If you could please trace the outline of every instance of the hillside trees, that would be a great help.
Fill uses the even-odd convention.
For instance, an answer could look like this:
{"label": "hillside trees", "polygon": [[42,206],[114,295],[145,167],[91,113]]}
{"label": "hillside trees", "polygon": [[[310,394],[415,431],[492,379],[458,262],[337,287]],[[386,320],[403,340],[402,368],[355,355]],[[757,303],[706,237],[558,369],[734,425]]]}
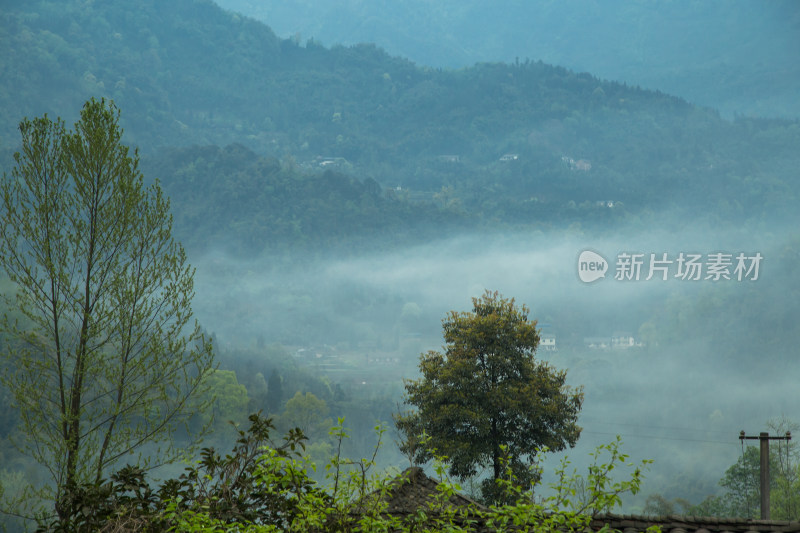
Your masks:
{"label": "hillside trees", "polygon": [[4,316],[1,331],[10,340],[1,352],[11,370],[2,377],[20,414],[20,428],[25,437],[17,446],[46,468],[53,484],[44,493],[55,500],[56,514],[67,529],[78,486],[99,481],[120,460],[134,454],[144,466],[150,464],[142,454],[143,445],[168,444],[157,456],[160,463],[178,456],[170,440],[177,425],[198,408],[194,399],[215,362],[211,344],[191,322],[194,270],[187,264],[184,249],[171,236],[172,217],[158,183],[146,188],[138,168],[138,154],[122,144],[118,110],[113,103],[92,99],[85,104],[73,131],[67,131],[62,121],[44,117],[21,121],[22,147],[10,176],[4,175],[0,188],[0,264],[17,290],[4,296],[10,309],[24,318],[15,321]]}
{"label": "hillside trees", "polygon": [[288,429],[294,427],[299,428],[308,438],[316,440],[325,437],[333,424],[332,419],[328,417],[329,408],[324,400],[318,398],[310,392],[303,393],[298,390],[293,397],[287,401],[280,422]]}
{"label": "hillside trees", "polygon": [[196,418],[203,425],[208,425],[215,440],[229,439],[230,435],[231,425],[237,425],[243,423],[246,419],[250,401],[247,388],[238,382],[236,372],[232,370],[224,370],[218,369],[207,374],[204,385],[213,396],[213,400],[209,404],[208,409],[204,412],[196,414]]}
{"label": "hillside trees", "polygon": [[[649,210],[676,209],[734,218],[793,214],[798,192],[794,179],[800,130],[796,122],[743,118],[729,123],[712,110],[692,107],[678,98],[604,81],[539,62],[482,64],[452,72],[419,67],[369,46],[326,48],[279,40],[268,27],[224,11],[206,1],[182,0],[165,6],[70,2],[57,5],[41,1],[10,4],[2,23],[7,62],[0,94],[0,144],[12,145],[19,116],[46,103],[52,110],[76,105],[92,93],[112,96],[129,110],[128,131],[148,153],[167,146],[244,143],[259,153],[291,157],[301,165],[313,165],[320,156],[341,156],[357,179],[372,177],[385,187],[401,186],[418,199],[449,186],[473,215],[452,222],[502,225],[623,222],[630,215],[648,216]],[[338,201],[339,191],[322,190],[326,182],[309,180],[296,197],[281,194],[279,176],[263,175],[276,183],[261,187],[260,178],[252,180],[264,194],[246,196],[247,190],[234,188],[234,175],[220,180],[214,168],[210,176],[256,206],[256,211],[217,201],[214,192],[193,187],[196,205],[185,210],[207,230],[234,226],[247,248],[261,248],[273,242],[313,241],[319,231],[322,243],[342,244],[346,230],[406,224],[420,216],[417,209],[402,211],[370,200]],[[561,156],[592,161],[591,171],[571,169],[561,163]],[[507,152],[519,153],[518,175],[497,159]],[[439,155],[459,154],[460,165],[439,165]],[[603,200],[614,200],[614,209],[596,207]],[[365,220],[356,217],[362,212],[376,213]],[[331,214],[339,216],[337,225],[330,224]],[[176,212],[176,231],[182,216]]]}
{"label": "hillside trees", "polygon": [[[450,466],[450,474],[462,479],[476,476],[484,466],[490,469],[491,477],[482,484],[482,493],[487,500],[497,500],[497,481],[508,475],[503,465],[506,460],[517,481],[526,487],[536,481],[529,467],[543,448],[558,451],[575,444],[582,430],[576,423],[583,399],[582,391],[565,386],[566,373],[533,358],[540,339],[534,321],[528,321],[529,309],[488,290],[481,298],[473,298],[473,312],[451,312],[443,321],[445,352],[430,351],[420,357],[421,379],[405,381],[406,402],[418,410],[396,417],[396,424],[406,439],[405,447],[421,461],[428,461],[435,453],[446,456]],[[427,442],[419,437],[427,434]]]}
{"label": "hillside trees", "polygon": [[[760,449],[758,445],[743,447],[741,455],[734,464],[728,467],[718,483],[723,490],[721,494],[708,496],[701,502],[695,505],[682,498],[670,500],[659,494],[652,494],[648,496],[644,511],[648,514],[658,515],[675,514],[677,508],[682,508],[682,514],[697,516],[732,517],[755,519],[760,517],[761,490],[760,485]],[[770,476],[770,518],[774,520],[800,520],[800,467],[798,461],[800,454],[797,445],[788,440],[776,440],[770,446],[769,466]],[[768,420],[766,425],[771,435],[783,435],[797,431],[800,427],[797,422],[783,416]]]}

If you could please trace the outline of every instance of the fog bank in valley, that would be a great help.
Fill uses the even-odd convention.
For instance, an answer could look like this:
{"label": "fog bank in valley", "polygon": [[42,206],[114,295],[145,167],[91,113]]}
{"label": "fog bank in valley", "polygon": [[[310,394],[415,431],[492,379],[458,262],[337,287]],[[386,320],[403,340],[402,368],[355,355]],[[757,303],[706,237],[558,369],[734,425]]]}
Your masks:
{"label": "fog bank in valley", "polygon": [[[580,421],[584,431],[578,446],[568,454],[580,466],[594,447],[620,434],[631,457],[656,460],[647,480],[664,488],[667,495],[700,499],[717,490],[715,482],[741,454],[738,431],[764,431],[766,419],[792,413],[800,397],[788,368],[796,368],[793,354],[781,352],[780,343],[771,345],[774,353],[732,354],[720,347],[728,333],[743,333],[742,310],[726,309],[727,303],[765,294],[779,308],[797,304],[772,300],[788,294],[777,276],[790,239],[784,233],[678,222],[672,220],[649,230],[632,230],[611,236],[594,237],[581,230],[452,236],[421,246],[344,258],[267,257],[245,263],[215,252],[193,260],[197,268],[195,310],[202,324],[213,331],[221,348],[279,343],[285,346],[289,358],[304,348],[326,346],[369,363],[374,352],[391,360],[391,364],[375,367],[375,394],[390,390],[399,396],[401,378],[414,378],[420,351],[442,348],[441,321],[449,310],[470,311],[472,298],[493,290],[529,306],[544,335],[555,338],[556,351],[540,349],[536,356],[568,371],[570,384],[584,387],[585,401]],[[650,253],[675,261],[680,253],[743,253],[750,257],[760,252],[759,279],[737,281],[731,265],[731,279],[689,281],[676,278],[676,263],[671,263],[667,282],[658,274],[645,282]],[[589,248],[609,261],[605,278],[586,284],[578,277],[578,256]],[[619,255],[625,253],[646,254],[639,281],[614,280]],[[633,347],[599,347],[592,343],[614,338],[635,343]]]}

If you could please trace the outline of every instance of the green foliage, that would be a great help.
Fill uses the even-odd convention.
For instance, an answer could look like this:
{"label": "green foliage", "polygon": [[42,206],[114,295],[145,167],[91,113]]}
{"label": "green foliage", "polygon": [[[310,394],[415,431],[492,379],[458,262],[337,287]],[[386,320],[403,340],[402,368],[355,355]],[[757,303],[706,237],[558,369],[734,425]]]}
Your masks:
{"label": "green foliage", "polygon": [[202,385],[208,390],[208,395],[214,398],[204,411],[197,413],[198,420],[200,426],[205,426],[213,423],[213,433],[215,439],[230,424],[236,424],[244,422],[249,404],[248,392],[244,385],[239,384],[235,372],[231,370],[221,370],[217,369],[207,374]]}
{"label": "green foliage", "polygon": [[[719,485],[725,489],[723,495],[711,495],[695,506],[679,497],[671,501],[658,494],[648,496],[645,509],[646,513],[656,515],[673,514],[677,508],[681,508],[684,513],[688,515],[698,516],[735,517],[755,519],[760,518],[760,453],[758,447],[748,447],[734,465],[730,466],[720,480]],[[775,476],[772,480],[775,486]]]}
{"label": "green foliage", "polygon": [[16,167],[0,184],[0,264],[17,291],[4,297],[6,306],[22,316],[18,321],[5,314],[0,330],[8,340],[2,351],[6,364],[2,379],[12,396],[12,404],[20,414],[18,447],[48,470],[51,484],[42,489],[54,500],[59,519],[68,527],[77,487],[100,478],[123,457],[140,452],[144,444],[167,444],[157,461],[172,461],[182,452],[171,445],[176,425],[187,419],[198,405],[194,399],[213,363],[213,351],[196,324],[192,327],[193,270],[187,264],[183,248],[172,239],[169,203],[156,183],[145,189],[137,158],[122,144],[118,110],[112,103],[92,99],[85,104],[73,131],[67,131],[62,121],[45,117],[21,121],[22,150],[15,155]]}
{"label": "green foliage", "polygon": [[[270,431],[274,429],[271,420],[256,414],[249,416],[250,424],[247,432],[239,430],[233,451],[223,457],[213,447],[201,450],[201,459],[177,478],[167,480],[156,489],[151,487],[142,468],[130,465],[113,474],[109,480],[82,485],[76,493],[77,504],[70,519],[72,531],[105,531],[111,524],[132,530],[171,531],[179,523],[189,521],[190,517],[201,515],[204,521],[220,524],[255,523],[284,528],[299,516],[298,497],[319,491],[305,474],[304,466],[296,462],[304,448],[305,437],[299,431],[290,431],[280,444],[270,441]],[[42,531],[57,528],[60,523],[42,524]],[[196,530],[177,527],[179,531]]]}
{"label": "green foliage", "polygon": [[725,500],[728,507],[730,516],[739,516],[749,518],[756,518],[760,516],[760,452],[758,447],[750,446],[744,449],[744,453],[735,464],[728,468],[719,483],[723,488],[727,489]]}
{"label": "green foliage", "polygon": [[327,433],[327,429],[331,426],[332,421],[328,417],[329,409],[325,401],[318,398],[310,392],[303,393],[298,390],[293,397],[286,402],[284,410],[280,418],[280,425],[287,428],[296,427],[312,440],[316,440]]}
{"label": "green foliage", "polygon": [[466,223],[465,217],[442,211],[432,205],[417,205],[384,195],[381,187],[371,178],[360,180],[339,171],[294,168],[271,157],[260,157],[239,143],[222,148],[211,146],[164,150],[145,161],[149,175],[165,176],[165,189],[175,203],[184,207],[176,216],[176,228],[191,251],[198,252],[219,246],[241,254],[255,254],[267,250],[282,251],[290,246],[311,255],[327,249],[349,250],[364,244],[385,241],[384,247],[408,242],[412,237],[397,229],[415,227],[414,238],[433,237],[445,227]]}
{"label": "green foliage", "polygon": [[[488,5],[480,0],[431,2],[414,0],[398,5],[389,0],[362,0],[332,5],[320,5],[312,0],[220,0],[219,5],[266,22],[281,36],[295,31],[326,43],[376,42],[393,54],[403,55],[416,63],[436,67],[462,68],[479,62],[507,60],[525,50],[548,63],[577,65],[603,78],[621,80],[681,95],[707,106],[747,115],[800,116],[800,107],[788,96],[797,84],[798,68],[787,57],[769,52],[789,47],[794,36],[791,15],[777,5],[760,6],[745,4],[734,10],[712,3],[679,2],[664,4],[629,2],[612,5],[583,5],[577,10],[573,4],[552,0],[521,4],[509,2]],[[680,30],[683,45],[676,47],[670,37]],[[476,34],[497,36],[491,39],[475,39]],[[650,37],[645,41],[637,39],[638,31]],[[718,27],[712,22],[725,20],[724,27]],[[370,22],[354,26],[354,20]],[[725,78],[725,87],[716,82]],[[588,48],[586,42],[598,44]]]}
{"label": "green foliage", "polygon": [[[248,432],[241,431],[233,452],[222,457],[212,449],[203,449],[201,460],[176,479],[167,480],[157,489],[151,488],[141,468],[129,466],[112,475],[109,481],[82,487],[79,492],[81,506],[73,521],[77,531],[230,531],[260,533],[282,531],[354,532],[358,531],[465,532],[481,530],[510,531],[522,526],[546,532],[583,530],[598,511],[610,511],[618,504],[620,493],[639,491],[642,468],[627,462],[627,456],[619,451],[620,440],[597,449],[593,466],[582,486],[589,487],[590,500],[578,502],[574,488],[582,478],[576,474],[565,475],[566,460],[558,472],[560,480],[552,485],[553,495],[536,500],[532,488],[523,490],[508,462],[503,462],[508,474],[499,482],[510,505],[485,508],[458,497],[459,486],[447,479],[445,463],[438,458],[433,462],[436,475],[435,490],[421,501],[416,509],[389,507],[394,495],[408,484],[417,485],[412,469],[395,478],[391,473],[376,472],[376,457],[385,428],[375,427],[378,443],[370,457],[354,460],[342,457],[342,442],[349,438],[342,418],[330,432],[337,445],[337,451],[326,466],[326,484],[315,483],[308,473],[314,466],[301,458],[305,439],[301,432],[291,431],[279,444],[270,439],[271,421],[254,413]],[[610,474],[622,467],[636,467],[628,479],[615,482]]]}
{"label": "green foliage", "polygon": [[[533,490],[525,490],[515,480],[513,469],[507,460],[503,461],[507,474],[497,480],[497,486],[501,489],[502,499],[513,505],[491,506],[492,515],[487,524],[505,532],[507,527],[536,523],[538,531],[547,532],[585,530],[589,525],[591,519],[601,513],[608,513],[621,504],[621,495],[628,493],[636,495],[640,490],[644,470],[652,461],[644,460],[637,464],[628,462],[629,456],[621,452],[621,440],[619,435],[614,442],[597,447],[591,454],[592,460],[585,478],[574,470],[568,472],[569,460],[565,457],[555,472],[557,481],[550,484],[551,493],[537,501],[533,496]],[[615,480],[612,472],[621,468],[633,469],[626,480]]]}
{"label": "green foliage", "polygon": [[[401,415],[396,420],[397,426],[406,437],[405,452],[412,445],[417,448],[416,459],[424,462],[432,458],[433,450],[448,457],[451,475],[464,479],[475,476],[481,467],[491,467],[492,475],[482,488],[483,495],[491,501],[494,482],[503,476],[503,449],[509,450],[508,463],[518,481],[526,487],[534,482],[529,466],[542,448],[558,451],[575,444],[580,434],[577,418],[584,394],[565,386],[566,372],[553,369],[547,363],[534,361],[534,353],[540,340],[535,321],[529,321],[527,306],[516,307],[514,301],[487,291],[480,299],[473,298],[473,311],[461,313],[452,310],[443,323],[446,353],[431,351],[420,357],[421,379],[405,381],[407,403],[417,408],[417,412]],[[424,434],[430,438],[424,443],[417,438]]]}
{"label": "green foliage", "polygon": [[[569,461],[565,457],[556,471],[558,481],[549,485],[554,492],[552,497],[554,507],[568,509],[579,515],[605,513],[610,512],[622,503],[620,496],[626,493],[637,494],[640,489],[644,471],[653,461],[644,459],[638,464],[628,462],[629,456],[621,451],[622,440],[618,435],[616,440],[608,444],[598,446],[591,454],[592,460],[585,478],[578,476],[575,470],[568,472]],[[612,472],[621,467],[633,468],[629,478],[623,481],[614,481]]]}
{"label": "green foliage", "polygon": [[[684,514],[697,516],[734,517],[757,519],[761,517],[760,450],[759,446],[749,446],[743,449],[742,456],[726,470],[719,482],[724,491],[721,495],[711,495],[695,506],[680,497],[671,501],[658,494],[648,496],[645,511],[650,514],[669,514],[679,506]],[[800,472],[799,454],[796,444],[781,440],[772,440],[770,447],[770,518],[774,520],[797,520],[800,516]],[[767,425],[772,435],[783,435],[788,431],[796,431],[800,426],[788,418],[783,417],[767,421]]]}
{"label": "green foliage", "polygon": [[222,457],[212,449],[205,449],[198,467],[191,467],[178,481],[164,484],[164,495],[174,499],[174,511],[192,510],[205,512],[214,519],[226,523],[248,522],[270,524],[284,528],[303,512],[298,506],[298,498],[314,496],[318,490],[306,475],[300,454],[305,447],[305,437],[299,430],[290,430],[280,445],[273,444],[269,439],[269,433],[273,428],[270,420],[256,415],[250,415],[251,426],[248,432],[239,431],[239,438],[232,454]]}

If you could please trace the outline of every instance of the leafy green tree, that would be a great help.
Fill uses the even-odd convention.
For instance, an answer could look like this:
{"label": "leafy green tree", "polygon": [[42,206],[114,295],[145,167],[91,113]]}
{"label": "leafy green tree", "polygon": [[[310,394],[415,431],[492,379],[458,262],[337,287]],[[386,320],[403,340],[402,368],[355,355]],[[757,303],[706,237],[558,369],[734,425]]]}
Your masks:
{"label": "leafy green tree", "polygon": [[[771,508],[770,513],[772,519],[781,520],[796,520],[800,518],[800,465],[797,460],[800,455],[797,445],[790,440],[777,440],[771,442],[770,449],[771,460],[770,466],[773,479],[770,497]],[[784,416],[769,420],[766,425],[772,435],[784,435],[788,432],[796,434],[800,428],[800,424]]]}
{"label": "leafy green tree", "polygon": [[758,518],[760,514],[760,450],[755,445],[745,448],[743,455],[736,463],[727,469],[719,484],[727,490],[725,500],[728,506],[729,516],[733,516],[749,518]]}
{"label": "leafy green tree", "polygon": [[239,383],[235,372],[231,370],[216,370],[206,375],[203,385],[208,388],[208,395],[214,399],[204,413],[198,413],[204,425],[212,424],[214,436],[228,438],[230,423],[239,424],[244,422],[247,418],[249,401],[248,392],[245,386]]}
{"label": "leafy green tree", "polygon": [[[138,466],[126,466],[110,475],[110,479],[79,486],[78,498],[81,505],[73,509],[72,523],[75,531],[140,531],[157,532],[202,530],[194,527],[176,527],[169,516],[190,517],[199,511],[205,520],[217,522],[220,527],[203,531],[241,530],[236,528],[224,528],[221,524],[261,524],[265,531],[281,531],[299,515],[298,502],[322,491],[298,464],[306,440],[300,431],[291,431],[278,443],[269,436],[274,429],[271,419],[252,413],[248,431],[237,430],[237,438],[233,450],[223,456],[214,448],[203,448],[199,462],[187,467],[181,475],[163,482],[155,489],[147,479],[146,471]],[[56,528],[58,524],[45,524],[49,531]],[[264,476],[269,476],[269,482],[265,482]]]}
{"label": "leafy green tree", "polygon": [[[736,462],[727,469],[718,484],[726,490],[722,495],[710,495],[698,505],[685,507],[688,514],[696,516],[705,516],[755,518],[760,517],[760,452],[757,446],[746,447],[743,454]],[[770,465],[771,473],[771,496],[777,484],[775,473],[776,469],[775,455],[771,453]]]}
{"label": "leafy green tree", "polygon": [[10,177],[4,175],[0,188],[0,264],[16,287],[16,294],[4,296],[8,307],[23,317],[20,321],[3,318],[1,332],[10,338],[2,353],[12,371],[1,376],[20,414],[19,426],[25,437],[18,446],[47,469],[53,485],[42,490],[55,500],[55,511],[68,529],[77,486],[100,479],[112,466],[136,453],[144,465],[150,464],[141,449],[144,444],[167,445],[157,456],[159,462],[173,460],[180,451],[170,441],[176,426],[198,408],[194,401],[214,363],[212,347],[192,321],[193,269],[187,264],[184,249],[171,237],[172,217],[158,183],[146,188],[138,164],[138,154],[122,144],[118,109],[109,101],[92,99],[85,104],[73,131],[66,131],[62,120],[45,117],[20,122],[22,145]]}
{"label": "leafy green tree", "polygon": [[280,425],[286,428],[299,428],[309,439],[314,440],[327,435],[328,431],[332,424],[332,420],[328,417],[329,409],[325,401],[316,397],[313,393],[308,392],[304,393],[297,391],[293,397],[286,402],[284,411],[280,418]]}
{"label": "leafy green tree", "polygon": [[[760,450],[758,446],[748,446],[735,464],[728,468],[719,484],[727,490],[723,498],[728,507],[727,512],[728,516],[736,516],[757,519],[760,515]],[[798,482],[797,451],[790,442],[780,441],[773,441],[770,446],[770,515],[772,519],[795,520],[799,518],[800,500],[798,496]],[[772,434],[783,434],[787,431],[797,429],[797,424],[785,418],[768,420],[767,426]]]}
{"label": "leafy green tree", "polygon": [[[405,381],[408,404],[417,408],[416,412],[399,416],[395,420],[399,430],[418,448],[417,461],[428,461],[436,452],[448,458],[451,475],[464,479],[476,476],[483,467],[490,467],[492,475],[482,486],[483,496],[491,501],[499,479],[504,476],[503,460],[507,460],[519,483],[530,485],[536,479],[530,468],[537,453],[544,448],[556,451],[575,444],[581,432],[577,419],[583,400],[583,392],[565,386],[566,373],[533,358],[540,339],[534,321],[528,321],[529,309],[488,290],[480,299],[473,298],[473,312],[451,312],[443,322],[445,352],[430,351],[422,355],[420,361],[421,379]],[[418,437],[424,433],[428,438],[420,447]]]}

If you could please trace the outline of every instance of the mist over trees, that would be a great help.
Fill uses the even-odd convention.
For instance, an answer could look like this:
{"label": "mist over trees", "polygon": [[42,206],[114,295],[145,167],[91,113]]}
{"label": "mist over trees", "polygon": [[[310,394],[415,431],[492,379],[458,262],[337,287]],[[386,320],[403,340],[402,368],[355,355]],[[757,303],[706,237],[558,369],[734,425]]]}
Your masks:
{"label": "mist over trees", "polygon": [[[761,519],[761,486],[760,482],[761,454],[758,446],[742,447],[741,456],[728,468],[717,484],[724,490],[720,495],[710,495],[700,502],[691,502],[683,498],[668,499],[657,493],[648,496],[645,503],[644,512],[651,515],[685,514],[696,516],[737,517],[752,519]],[[796,520],[800,509],[800,501],[797,490],[800,471],[797,467],[798,452],[797,445],[792,443],[790,439],[782,440],[774,440],[769,452],[770,490],[770,520]],[[767,420],[766,425],[772,437],[788,437],[799,427],[797,421],[784,417]]]}
{"label": "mist over trees", "polygon": [[502,503],[500,480],[510,481],[508,473],[513,472],[516,482],[527,489],[538,481],[532,468],[539,452],[546,450],[557,452],[575,445],[580,435],[580,428],[576,423],[583,399],[583,393],[565,386],[566,373],[534,360],[534,354],[540,342],[535,320],[528,320],[529,309],[525,305],[517,306],[513,300],[488,291],[479,298],[473,298],[472,312],[451,312],[443,321],[443,331],[446,348],[444,352],[430,351],[420,357],[421,379],[405,381],[406,402],[414,411],[396,416],[396,424],[404,436],[402,450],[424,463],[438,454],[447,457],[450,474],[464,480],[475,477],[484,467],[492,472],[481,485],[481,494],[486,502]]}
{"label": "mist over trees", "polygon": [[[625,500],[626,510],[642,511],[650,494],[663,507],[725,502],[728,486],[717,483],[740,457],[736,435],[795,407],[800,289],[795,281],[800,250],[797,213],[800,125],[796,119],[734,116],[665,89],[547,61],[544,52],[449,70],[399,57],[373,44],[324,45],[307,35],[284,38],[262,23],[203,0],[124,2],[33,1],[4,6],[0,26],[4,49],[0,87],[0,169],[14,181],[15,151],[24,152],[17,127],[24,116],[60,116],[76,122],[82,104],[93,97],[123,111],[118,120],[120,143],[141,148],[141,195],[160,187],[157,205],[171,205],[172,233],[196,268],[194,310],[206,340],[213,338],[219,369],[204,379],[208,409],[187,421],[194,430],[218,415],[206,445],[228,451],[239,437],[245,458],[254,441],[239,432],[259,410],[283,431],[303,423],[312,437],[303,457],[324,458],[338,442],[323,426],[344,416],[350,437],[341,441],[342,452],[366,458],[376,446],[375,424],[390,422],[404,391],[403,379],[417,379],[419,355],[441,349],[441,316],[489,288],[534,304],[529,315],[538,319],[538,362],[568,371],[563,386],[584,386],[585,400],[575,423],[583,427],[572,456],[583,462],[599,441],[621,433],[634,457],[656,459],[638,497]],[[684,253],[762,253],[761,277],[756,281],[614,281],[614,258],[622,253],[669,254]],[[795,74],[776,53],[756,71],[726,65],[727,86],[752,109],[767,108]],[[19,438],[25,423],[19,410],[0,408],[0,485],[10,495],[25,481],[45,482],[49,475],[18,454],[7,437]],[[605,279],[584,285],[575,273],[578,252],[589,249],[602,254],[611,266]],[[724,51],[742,61],[781,46],[782,36],[761,36]],[[648,25],[644,4],[632,2],[624,10],[641,16],[600,24],[605,33],[626,23]],[[677,24],[698,26],[719,4],[678,13]],[[385,446],[376,466],[391,469],[407,461],[395,446]],[[116,472],[118,485],[145,483],[142,471]],[[618,32],[613,42],[637,54],[648,50]],[[1,276],[0,291],[13,300],[18,284]],[[793,455],[780,481],[792,484],[797,468]],[[11,388],[2,388],[0,407],[15,403]],[[16,340],[2,335],[0,349],[17,349]],[[485,19],[514,19],[492,8]],[[459,16],[469,17],[477,4],[465,2]],[[0,314],[23,318],[4,303]],[[718,78],[721,71],[705,66],[704,75]],[[737,51],[764,43],[752,56]],[[222,463],[209,454],[204,469]],[[772,97],[763,87],[779,79]],[[567,53],[573,41],[553,46]]]}

